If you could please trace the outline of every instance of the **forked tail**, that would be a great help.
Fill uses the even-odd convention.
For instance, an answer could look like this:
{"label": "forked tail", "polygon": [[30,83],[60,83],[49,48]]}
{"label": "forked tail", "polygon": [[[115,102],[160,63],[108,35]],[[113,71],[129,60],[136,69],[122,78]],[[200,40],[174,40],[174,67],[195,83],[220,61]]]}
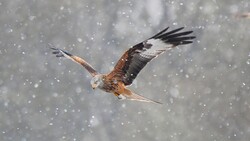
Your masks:
{"label": "forked tail", "polygon": [[125,99],[139,101],[144,102],[148,102],[152,103],[163,104],[157,101],[152,100],[148,98],[142,96],[134,93],[128,89],[125,89],[123,94],[121,94],[127,98]]}

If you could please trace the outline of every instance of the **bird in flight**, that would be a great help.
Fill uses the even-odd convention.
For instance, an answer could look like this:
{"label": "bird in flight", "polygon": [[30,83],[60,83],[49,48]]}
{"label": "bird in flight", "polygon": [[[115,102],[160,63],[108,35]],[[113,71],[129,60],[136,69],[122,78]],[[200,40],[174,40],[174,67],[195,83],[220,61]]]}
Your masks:
{"label": "bird in flight", "polygon": [[54,47],[50,45],[53,52],[51,52],[57,56],[55,57],[65,57],[83,66],[92,76],[91,82],[90,82],[93,89],[98,88],[108,93],[112,93],[120,99],[125,99],[146,102],[158,103],[160,104],[162,103],[150,99],[143,96],[135,93],[126,87],[131,85],[133,81],[144,67],[149,62],[154,58],[166,51],[171,49],[179,45],[183,45],[192,43],[195,36],[189,36],[194,31],[181,31],[184,27],[179,28],[168,32],[169,26],[163,30],[150,38],[133,46],[126,51],[121,57],[118,61],[114,68],[110,73],[106,74],[101,74],[96,71],[90,64],[83,59],[77,56],[71,54],[63,50],[58,48],[54,48]]}

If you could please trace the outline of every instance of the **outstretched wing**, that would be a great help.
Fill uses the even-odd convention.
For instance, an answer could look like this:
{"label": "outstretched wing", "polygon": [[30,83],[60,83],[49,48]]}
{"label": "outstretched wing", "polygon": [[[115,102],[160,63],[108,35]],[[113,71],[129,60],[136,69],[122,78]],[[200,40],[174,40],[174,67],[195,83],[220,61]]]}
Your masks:
{"label": "outstretched wing", "polygon": [[97,72],[91,65],[81,58],[77,56],[75,56],[67,52],[57,48],[51,47],[50,48],[54,51],[51,53],[56,54],[56,57],[65,57],[72,60],[73,61],[80,64],[85,68],[86,68],[91,75],[94,76],[98,74]]}
{"label": "outstretched wing", "polygon": [[138,74],[144,67],[147,63],[160,54],[179,45],[190,44],[195,37],[196,36],[189,36],[193,31],[178,32],[185,28],[183,27],[167,32],[168,28],[167,26],[167,28],[150,38],[132,47],[124,53],[122,57],[119,60],[114,68],[108,76],[109,77],[114,77],[118,80],[123,82],[126,85],[130,85],[136,77]]}

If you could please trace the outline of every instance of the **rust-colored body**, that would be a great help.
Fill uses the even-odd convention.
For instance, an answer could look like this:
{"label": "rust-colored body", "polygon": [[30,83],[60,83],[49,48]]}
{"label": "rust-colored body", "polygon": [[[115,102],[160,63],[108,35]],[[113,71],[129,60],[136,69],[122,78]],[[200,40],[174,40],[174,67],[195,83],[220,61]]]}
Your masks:
{"label": "rust-colored body", "polygon": [[127,86],[132,84],[133,80],[136,78],[139,73],[146,65],[149,62],[154,58],[166,51],[180,45],[190,44],[195,37],[193,36],[188,36],[193,32],[191,31],[180,32],[184,27],[167,32],[168,28],[165,29],[160,32],[152,37],[142,42],[135,45],[126,51],[118,61],[113,70],[108,74],[99,74],[91,65],[81,58],[77,56],[72,55],[69,53],[60,49],[54,48],[52,47],[54,53],[58,57],[65,57],[73,61],[82,65],[93,77],[91,83],[93,89],[98,88],[108,93],[112,93],[120,99],[125,99],[141,101],[148,102],[160,103],[161,102],[154,101],[137,94],[128,89]]}

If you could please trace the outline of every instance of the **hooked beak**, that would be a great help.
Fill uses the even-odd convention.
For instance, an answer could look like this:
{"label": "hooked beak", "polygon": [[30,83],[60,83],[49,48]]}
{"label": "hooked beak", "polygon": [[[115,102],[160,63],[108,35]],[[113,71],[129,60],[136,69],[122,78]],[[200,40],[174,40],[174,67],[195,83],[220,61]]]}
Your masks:
{"label": "hooked beak", "polygon": [[93,90],[97,88],[97,85],[95,84],[93,84],[92,87]]}

